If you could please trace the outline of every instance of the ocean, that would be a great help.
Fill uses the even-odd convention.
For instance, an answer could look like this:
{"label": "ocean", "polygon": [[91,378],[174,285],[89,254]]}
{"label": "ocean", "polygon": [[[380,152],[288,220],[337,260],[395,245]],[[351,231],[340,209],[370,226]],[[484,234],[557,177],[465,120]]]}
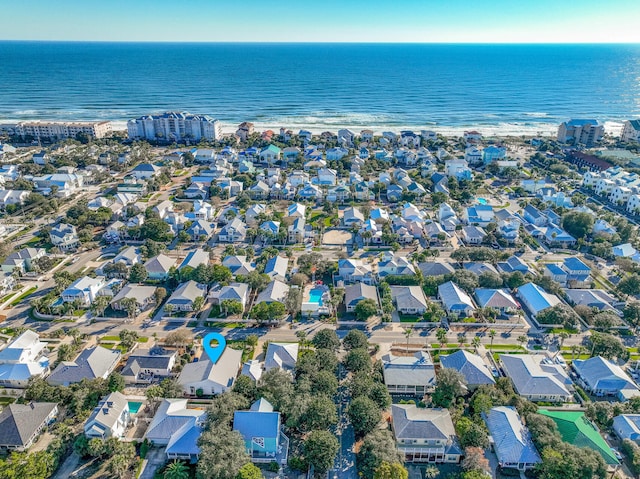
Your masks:
{"label": "ocean", "polygon": [[473,127],[487,134],[550,134],[560,122],[573,117],[599,119],[612,130],[627,119],[640,117],[640,45],[468,45],[414,44],[229,44],[0,42],[0,122],[37,119],[54,120],[113,120],[121,128],[128,118],[175,109],[213,116],[229,129],[243,121],[253,121],[258,128],[307,128],[313,131],[335,130],[341,127],[383,129],[432,129],[445,134],[454,134]]}

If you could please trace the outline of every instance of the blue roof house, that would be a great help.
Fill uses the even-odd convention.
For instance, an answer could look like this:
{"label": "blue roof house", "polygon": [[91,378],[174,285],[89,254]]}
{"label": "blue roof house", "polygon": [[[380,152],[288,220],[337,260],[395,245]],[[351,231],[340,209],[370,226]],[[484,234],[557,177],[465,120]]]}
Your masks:
{"label": "blue roof house", "polygon": [[262,398],[251,405],[250,411],[236,411],[234,414],[233,429],[239,432],[243,437],[247,451],[254,463],[269,463],[275,461],[281,464],[286,463],[288,450],[288,438],[281,432],[281,417],[279,412],[273,412],[273,406],[266,400]]}
{"label": "blue roof house", "polygon": [[488,428],[493,446],[500,466],[512,468],[522,471],[533,468],[542,461],[534,445],[528,430],[523,424],[515,408],[506,406],[493,407],[488,413],[481,413]]}
{"label": "blue roof house", "polygon": [[484,164],[488,164],[494,161],[500,160],[506,158],[506,148],[502,147],[498,147],[493,145],[490,145],[482,150],[482,159]]}
{"label": "blue roof house", "polygon": [[533,283],[528,283],[518,288],[517,295],[534,318],[541,312],[560,303],[560,300],[554,295],[548,293],[539,286]]}

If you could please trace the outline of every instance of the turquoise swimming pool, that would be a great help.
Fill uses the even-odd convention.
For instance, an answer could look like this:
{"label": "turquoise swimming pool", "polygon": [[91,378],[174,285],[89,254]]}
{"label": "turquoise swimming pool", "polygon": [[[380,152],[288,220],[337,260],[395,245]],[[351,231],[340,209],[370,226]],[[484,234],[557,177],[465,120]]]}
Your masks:
{"label": "turquoise swimming pool", "polygon": [[128,403],[128,407],[131,415],[135,415],[138,412],[142,405],[142,402],[137,402],[129,401]]}
{"label": "turquoise swimming pool", "polygon": [[486,199],[482,198],[477,198],[478,203],[482,205],[486,205],[488,203]]}
{"label": "turquoise swimming pool", "polygon": [[316,303],[320,305],[322,305],[323,304],[322,299],[323,291],[319,289],[313,289],[309,291],[309,302],[312,303]]}

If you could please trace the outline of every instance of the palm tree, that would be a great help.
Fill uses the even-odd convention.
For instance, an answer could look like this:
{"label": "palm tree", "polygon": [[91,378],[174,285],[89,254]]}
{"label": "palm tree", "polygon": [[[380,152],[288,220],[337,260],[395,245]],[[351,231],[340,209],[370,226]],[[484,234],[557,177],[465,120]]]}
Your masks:
{"label": "palm tree", "polygon": [[408,353],[409,343],[409,339],[414,333],[414,331],[412,327],[409,327],[404,329],[404,334],[407,341],[407,345],[406,347]]}
{"label": "palm tree", "polygon": [[163,479],[189,479],[189,469],[183,462],[179,461],[174,461],[167,465],[163,474]]}
{"label": "palm tree", "polygon": [[301,348],[305,348],[304,347],[307,334],[306,331],[302,330],[300,330],[296,332],[296,336],[299,340],[299,341]]}
{"label": "palm tree", "polygon": [[568,332],[564,331],[560,331],[558,334],[558,335],[560,342],[559,348],[561,351],[565,340],[570,337],[570,334]]}
{"label": "palm tree", "polygon": [[436,332],[436,336],[441,346],[441,349],[446,344],[447,338],[447,332],[444,328],[439,328]]}
{"label": "palm tree", "polygon": [[489,330],[488,335],[490,338],[490,349],[492,349],[494,339],[497,333],[496,332],[494,329],[490,329],[492,330]]}
{"label": "palm tree", "polygon": [[475,336],[472,340],[471,342],[475,349],[478,349],[481,343],[481,341],[479,337]]}
{"label": "palm tree", "polygon": [[519,336],[518,336],[517,340],[520,344],[520,346],[523,346],[528,340],[526,336],[522,335],[521,335]]}
{"label": "palm tree", "polygon": [[458,333],[457,337],[459,345],[460,345],[461,348],[466,340],[466,333],[464,332],[460,332],[462,333]]}
{"label": "palm tree", "polygon": [[425,479],[433,479],[437,478],[440,473],[440,472],[438,468],[434,466],[430,466],[425,469]]}

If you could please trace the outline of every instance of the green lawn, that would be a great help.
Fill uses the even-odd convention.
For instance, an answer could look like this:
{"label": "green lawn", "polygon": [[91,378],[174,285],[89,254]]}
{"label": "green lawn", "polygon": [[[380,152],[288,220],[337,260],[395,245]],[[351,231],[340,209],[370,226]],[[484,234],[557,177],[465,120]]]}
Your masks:
{"label": "green lawn", "polygon": [[409,315],[399,314],[400,323],[401,322],[412,323],[421,321],[422,317],[421,316]]}
{"label": "green lawn", "polygon": [[211,328],[243,328],[247,326],[243,323],[234,323],[214,322],[205,322],[205,326]]}
{"label": "green lawn", "polygon": [[6,406],[15,402],[15,398],[3,396],[0,396],[0,406]]}
{"label": "green lawn", "polygon": [[137,341],[140,343],[147,343],[149,340],[149,338],[147,337],[139,337]]}
{"label": "green lawn", "polygon": [[118,336],[105,336],[101,338],[101,341],[120,341],[120,337]]}
{"label": "green lawn", "polygon": [[20,303],[24,299],[35,292],[38,288],[37,286],[33,286],[26,291],[15,299],[16,300],[12,301],[10,305],[13,307]]}

